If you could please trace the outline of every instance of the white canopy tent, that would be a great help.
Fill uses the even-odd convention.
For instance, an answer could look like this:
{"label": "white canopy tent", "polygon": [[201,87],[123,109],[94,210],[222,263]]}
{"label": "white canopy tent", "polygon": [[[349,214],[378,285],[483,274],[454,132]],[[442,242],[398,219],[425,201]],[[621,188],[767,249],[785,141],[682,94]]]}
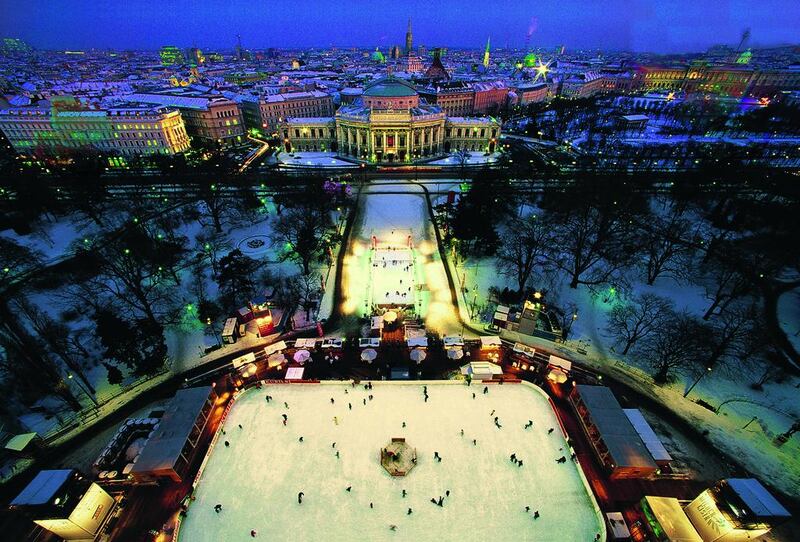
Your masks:
{"label": "white canopy tent", "polygon": [[495,364],[485,361],[475,361],[462,366],[460,370],[462,375],[466,376],[469,375],[475,380],[491,380],[496,375],[502,375],[502,368]]}

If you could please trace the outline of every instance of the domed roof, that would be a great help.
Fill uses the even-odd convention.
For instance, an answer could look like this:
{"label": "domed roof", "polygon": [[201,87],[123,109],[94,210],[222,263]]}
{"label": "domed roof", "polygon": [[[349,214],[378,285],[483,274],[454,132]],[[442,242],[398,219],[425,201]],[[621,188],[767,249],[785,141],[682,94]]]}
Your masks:
{"label": "domed roof", "polygon": [[523,60],[523,63],[525,67],[534,67],[536,64],[537,56],[532,52],[526,55]]}
{"label": "domed roof", "polygon": [[371,58],[374,61],[382,63],[385,63],[385,57],[382,52],[381,53],[377,47],[376,50],[372,53]]}
{"label": "domed roof", "polygon": [[363,96],[368,97],[410,97],[418,95],[416,89],[409,83],[394,77],[387,77],[378,80],[370,84],[364,89]]}

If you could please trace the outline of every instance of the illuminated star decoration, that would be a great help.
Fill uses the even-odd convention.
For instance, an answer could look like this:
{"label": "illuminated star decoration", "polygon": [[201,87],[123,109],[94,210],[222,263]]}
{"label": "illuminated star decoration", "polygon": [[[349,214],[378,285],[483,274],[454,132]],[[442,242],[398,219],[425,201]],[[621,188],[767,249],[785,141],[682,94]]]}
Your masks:
{"label": "illuminated star decoration", "polygon": [[534,82],[538,81],[541,77],[545,81],[547,73],[550,71],[550,67],[552,60],[545,63],[542,63],[541,59],[537,59],[537,64],[535,67],[536,76],[535,74]]}

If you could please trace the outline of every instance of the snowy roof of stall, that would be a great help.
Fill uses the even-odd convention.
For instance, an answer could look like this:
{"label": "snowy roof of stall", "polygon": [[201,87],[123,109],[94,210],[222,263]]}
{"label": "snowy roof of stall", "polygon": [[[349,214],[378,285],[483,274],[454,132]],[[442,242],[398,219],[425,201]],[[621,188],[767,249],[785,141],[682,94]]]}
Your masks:
{"label": "snowy roof of stall", "polygon": [[730,488],[736,493],[747,506],[755,516],[762,518],[767,517],[790,517],[791,515],[769,492],[757,479],[751,478],[733,478],[725,480]]}
{"label": "snowy roof of stall", "polygon": [[36,432],[29,433],[19,434],[12,437],[5,445],[5,449],[15,451],[22,451],[36,438],[37,434]]}
{"label": "snowy roof of stall", "polygon": [[672,461],[672,457],[666,449],[660,439],[638,409],[623,409],[623,411],[637,431],[640,437],[648,449],[655,461]]}
{"label": "snowy roof of stall", "polygon": [[39,505],[47,503],[64,485],[73,473],[73,469],[61,469],[57,470],[42,470],[36,476],[14,499],[10,504],[12,506],[22,506]]}
{"label": "snowy roof of stall", "polygon": [[177,461],[191,432],[200,411],[210,395],[210,387],[199,387],[179,390],[168,405],[155,433],[148,441],[133,469],[134,473],[149,473],[173,468]]}
{"label": "snowy roof of stall", "polygon": [[646,496],[644,498],[663,531],[666,539],[675,542],[703,542],[703,539],[699,535],[676,498],[670,497]]}
{"label": "snowy roof of stall", "polygon": [[601,433],[603,440],[611,455],[615,464],[620,467],[634,467],[658,469],[649,451],[617,400],[609,388],[602,386],[576,385],[583,402],[588,409],[593,423]]}

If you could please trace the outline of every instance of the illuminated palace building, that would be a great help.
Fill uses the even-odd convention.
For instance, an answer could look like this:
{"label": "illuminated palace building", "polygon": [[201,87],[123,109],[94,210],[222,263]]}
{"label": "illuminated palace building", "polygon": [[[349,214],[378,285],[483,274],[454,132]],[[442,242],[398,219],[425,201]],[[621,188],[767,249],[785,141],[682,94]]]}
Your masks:
{"label": "illuminated palace building", "polygon": [[341,156],[368,162],[410,162],[438,156],[460,150],[494,152],[501,124],[493,117],[449,117],[440,106],[429,104],[422,99],[412,83],[390,76],[375,81],[366,87],[361,97],[350,104],[341,106],[334,117],[300,118],[287,118],[282,128],[286,152],[303,151],[335,151]]}
{"label": "illuminated palace building", "polygon": [[175,154],[189,150],[190,143],[181,114],[178,110],[172,108],[126,103],[103,109],[88,109],[67,96],[52,99],[49,108],[30,107],[0,110],[0,129],[17,153],[54,156],[64,152],[90,148],[104,152],[126,156],[150,154]]}

